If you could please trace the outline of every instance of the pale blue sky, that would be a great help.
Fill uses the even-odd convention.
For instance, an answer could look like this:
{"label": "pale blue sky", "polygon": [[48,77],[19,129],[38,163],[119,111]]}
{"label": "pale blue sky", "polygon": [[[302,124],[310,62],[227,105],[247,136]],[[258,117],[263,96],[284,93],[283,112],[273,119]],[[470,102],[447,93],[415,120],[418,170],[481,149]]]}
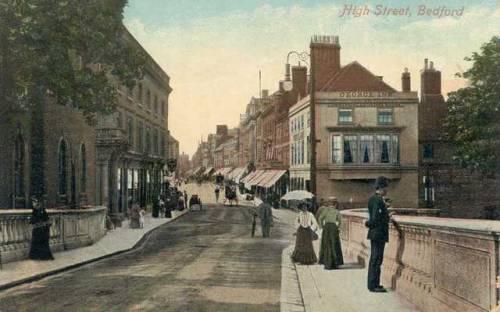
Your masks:
{"label": "pale blue sky", "polygon": [[[341,58],[342,65],[357,60],[396,88],[400,89],[400,74],[404,67],[408,67],[412,75],[412,89],[419,90],[419,73],[425,56],[434,61],[443,74],[443,89],[446,93],[464,85],[454,74],[467,68],[468,64],[462,59],[479,49],[480,45],[495,35],[500,35],[500,0],[478,1],[451,0],[419,1],[344,1],[226,0],[196,1],[176,0],[130,0],[125,12],[125,23],[130,31],[171,77],[171,83],[174,90],[171,96],[169,126],[173,135],[180,140],[181,150],[193,154],[201,136],[206,137],[208,133],[214,132],[216,124],[227,124],[231,127],[236,126],[251,96],[258,96],[258,71],[263,70],[262,86],[274,92],[283,76],[286,53],[291,50],[303,51],[308,49],[308,43],[312,35],[339,35],[342,47]],[[384,5],[398,7],[410,6],[413,16],[389,16],[340,17],[343,6],[350,5]],[[418,17],[416,12],[419,5],[435,8],[444,5],[453,9],[464,6],[464,15],[456,18]]]}

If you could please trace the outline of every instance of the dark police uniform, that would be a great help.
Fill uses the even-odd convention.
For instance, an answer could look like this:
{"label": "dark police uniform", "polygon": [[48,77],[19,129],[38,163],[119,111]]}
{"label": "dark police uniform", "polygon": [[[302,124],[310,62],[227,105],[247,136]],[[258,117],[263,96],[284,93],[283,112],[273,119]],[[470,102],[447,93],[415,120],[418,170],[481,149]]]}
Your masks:
{"label": "dark police uniform", "polygon": [[368,205],[369,215],[369,220],[365,223],[369,229],[367,238],[371,241],[371,252],[368,271],[368,289],[373,290],[380,286],[381,264],[382,266],[385,245],[388,241],[389,237],[389,226],[390,216],[386,205],[381,194],[376,193],[370,197]]}

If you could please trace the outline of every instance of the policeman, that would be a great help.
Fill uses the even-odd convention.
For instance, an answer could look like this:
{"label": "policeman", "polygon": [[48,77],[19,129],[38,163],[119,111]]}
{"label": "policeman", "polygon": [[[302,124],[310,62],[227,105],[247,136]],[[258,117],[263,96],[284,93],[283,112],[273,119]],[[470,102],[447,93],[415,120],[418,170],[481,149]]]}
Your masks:
{"label": "policeman", "polygon": [[375,185],[376,191],[370,198],[368,204],[369,218],[365,225],[369,228],[368,234],[368,238],[371,242],[371,251],[368,270],[368,287],[369,291],[379,293],[386,292],[386,289],[380,285],[381,266],[383,261],[385,244],[388,242],[389,235],[389,223],[391,216],[387,209],[389,205],[384,198],[386,196],[388,184],[387,178],[381,176],[376,179]]}

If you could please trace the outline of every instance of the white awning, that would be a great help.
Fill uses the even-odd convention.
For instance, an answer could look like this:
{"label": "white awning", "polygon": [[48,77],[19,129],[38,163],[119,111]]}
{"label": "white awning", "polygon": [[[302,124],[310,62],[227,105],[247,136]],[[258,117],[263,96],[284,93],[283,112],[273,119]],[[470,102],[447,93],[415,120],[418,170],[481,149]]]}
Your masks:
{"label": "white awning", "polygon": [[205,175],[209,175],[211,172],[212,171],[214,170],[213,167],[208,167],[203,174]]}

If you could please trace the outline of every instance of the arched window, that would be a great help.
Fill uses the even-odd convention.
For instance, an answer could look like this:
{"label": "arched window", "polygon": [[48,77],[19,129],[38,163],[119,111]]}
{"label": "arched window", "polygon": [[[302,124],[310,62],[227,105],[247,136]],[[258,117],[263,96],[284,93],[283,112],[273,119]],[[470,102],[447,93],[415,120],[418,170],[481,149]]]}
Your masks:
{"label": "arched window", "polygon": [[148,108],[151,108],[151,92],[148,88],[146,95],[146,104]]}
{"label": "arched window", "polygon": [[24,175],[25,157],[24,140],[20,133],[16,139],[15,146],[15,161],[14,165],[15,183],[15,197],[24,197]]}
{"label": "arched window", "polygon": [[137,91],[138,95],[137,93],[137,98],[140,104],[142,104],[143,98],[143,87],[141,82],[140,84],[139,82]]}
{"label": "arched window", "polygon": [[65,141],[61,139],[59,146],[58,168],[59,195],[66,195],[67,191],[67,145]]}
{"label": "arched window", "polygon": [[158,113],[158,98],[155,94],[154,99],[154,112],[157,113]]}
{"label": "arched window", "polygon": [[82,144],[81,147],[80,151],[81,155],[81,175],[80,179],[81,189],[81,193],[85,193],[86,191],[87,170],[86,150],[86,148],[84,144]]}

